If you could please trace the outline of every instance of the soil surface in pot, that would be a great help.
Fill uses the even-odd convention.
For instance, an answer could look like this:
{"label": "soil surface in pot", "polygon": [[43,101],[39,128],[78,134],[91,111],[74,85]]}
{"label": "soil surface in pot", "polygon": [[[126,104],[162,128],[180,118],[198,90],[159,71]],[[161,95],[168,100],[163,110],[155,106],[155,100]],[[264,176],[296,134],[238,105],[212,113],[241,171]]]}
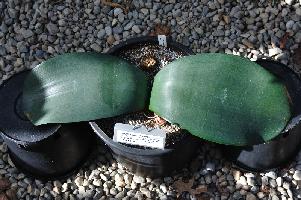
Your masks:
{"label": "soil surface in pot", "polygon": [[117,57],[118,56],[134,64],[147,73],[147,74],[151,80],[152,81],[157,72],[159,72],[164,66],[173,61],[185,55],[183,52],[173,50],[172,48],[162,46],[153,44],[145,44],[141,45],[133,46],[133,48],[123,50],[119,52],[117,52]]}
{"label": "soil surface in pot", "polygon": [[[169,63],[177,59],[186,55],[186,53],[167,47],[162,46],[154,44],[149,44],[145,43],[138,45],[133,45],[130,47],[126,46],[125,48],[117,52],[113,53],[116,56],[118,56],[134,64],[139,68],[146,72],[149,78],[149,84],[151,88],[154,77],[161,69]],[[149,110],[139,112],[123,115],[117,117],[102,119],[97,121],[97,123],[101,128],[108,136],[113,137],[114,131],[114,125],[117,123],[121,123],[133,125],[144,125],[149,129],[156,128],[160,128],[166,132],[166,140],[165,149],[171,146],[182,139],[187,133],[187,131],[180,129],[177,125],[171,124],[158,116]],[[125,144],[123,145],[139,148],[145,149],[149,149],[148,147],[144,147]]]}
{"label": "soil surface in pot", "polygon": [[[155,128],[159,128],[165,131],[167,135],[166,136],[166,141],[165,148],[167,148],[171,146],[182,139],[187,133],[187,131],[180,129],[177,125],[171,124],[168,122],[159,117],[152,112],[148,110],[140,112],[123,115],[117,117],[102,119],[97,121],[97,123],[106,134],[112,138],[114,133],[114,125],[117,123],[121,123],[133,125],[141,125],[141,124],[145,126],[149,129]],[[149,149],[148,147],[137,146],[135,145],[124,144],[124,145],[138,148]]]}

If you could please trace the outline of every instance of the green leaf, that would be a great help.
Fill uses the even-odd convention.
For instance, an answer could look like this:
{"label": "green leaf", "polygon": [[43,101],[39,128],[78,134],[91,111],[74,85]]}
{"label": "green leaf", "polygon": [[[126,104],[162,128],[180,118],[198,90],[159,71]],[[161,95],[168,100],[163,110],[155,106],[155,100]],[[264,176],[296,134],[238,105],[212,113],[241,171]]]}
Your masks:
{"label": "green leaf", "polygon": [[122,114],[140,110],[144,108],[147,101],[147,78],[145,74],[133,65],[119,58],[108,55],[93,53],[71,53],[57,56],[44,62],[32,70],[25,81],[23,96],[23,106],[24,112],[32,122],[36,125],[51,123],[63,123],[85,121],[115,116]]}
{"label": "green leaf", "polygon": [[233,145],[247,145],[260,143],[270,140],[279,134],[285,127],[291,116],[289,101],[287,96],[285,87],[278,78],[257,64],[247,59],[241,57],[224,54],[200,54],[181,58],[171,63],[161,70],[155,77],[150,100],[150,109],[162,117],[173,123],[179,124],[181,128],[185,129],[197,136],[217,143]]}

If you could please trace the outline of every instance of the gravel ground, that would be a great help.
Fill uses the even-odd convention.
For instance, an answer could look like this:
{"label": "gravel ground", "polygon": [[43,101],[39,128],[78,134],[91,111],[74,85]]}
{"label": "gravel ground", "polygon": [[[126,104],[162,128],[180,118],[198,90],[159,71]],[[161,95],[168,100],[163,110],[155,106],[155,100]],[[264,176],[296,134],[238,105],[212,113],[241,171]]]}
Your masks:
{"label": "gravel ground", "polygon": [[[99,0],[92,1],[88,0],[0,0],[0,84],[14,74],[27,68],[33,67],[42,61],[54,55],[65,52],[82,51],[91,51],[104,52],[113,45],[132,37],[149,34],[157,23],[170,26],[173,39],[191,47],[196,52],[225,52],[231,54],[242,55],[254,60],[261,57],[271,57],[289,65],[297,72],[301,72],[301,67],[292,61],[293,55],[301,41],[301,2],[294,0],[279,1],[275,0],[239,0],[235,1],[229,0],[193,0],[178,2],[171,0],[161,4],[159,0],[151,1],[134,0],[130,2],[120,1],[122,5],[130,7],[127,14],[123,9],[103,6]],[[100,144],[95,158],[77,174],[63,182],[57,181],[44,183],[26,176],[18,171],[13,165],[8,157],[6,144],[0,144],[0,174],[4,177],[8,177],[17,193],[19,199],[142,199],[175,199],[177,194],[173,183],[181,177],[194,180],[194,186],[203,185],[206,189],[205,196],[199,199],[245,199],[249,200],[260,199],[301,199],[301,154],[285,169],[281,169],[260,174],[254,173],[244,173],[236,169],[229,163],[222,159],[219,151],[209,144],[203,146],[195,163],[172,176],[154,180],[147,178],[134,176],[128,172],[121,166],[112,160],[111,156]],[[183,193],[181,199],[198,199],[188,193]],[[281,38],[287,34],[287,40]]]}

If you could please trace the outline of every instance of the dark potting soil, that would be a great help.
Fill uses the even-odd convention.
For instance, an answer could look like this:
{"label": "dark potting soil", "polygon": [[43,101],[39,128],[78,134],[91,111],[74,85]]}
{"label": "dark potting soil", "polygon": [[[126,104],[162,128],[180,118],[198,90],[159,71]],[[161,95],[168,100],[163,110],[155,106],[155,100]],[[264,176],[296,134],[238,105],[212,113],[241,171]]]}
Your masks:
{"label": "dark potting soil", "polygon": [[169,63],[179,58],[184,56],[184,52],[176,51],[170,48],[158,45],[150,44],[145,44],[143,45],[137,45],[130,49],[126,49],[122,51],[118,52],[118,56],[134,64],[147,73],[151,80],[152,81],[154,76],[165,66]]}
{"label": "dark potting soil", "polygon": [[[114,55],[118,56],[134,64],[148,75],[149,81],[149,85],[151,86],[155,75],[165,66],[169,63],[185,55],[183,52],[177,51],[170,48],[158,45],[150,44],[143,44],[141,45],[137,45],[120,51]],[[148,129],[153,128],[160,128],[166,132],[166,141],[165,148],[169,147],[182,139],[188,133],[184,130],[179,128],[177,125],[171,124],[158,116],[149,110],[123,115],[116,117],[103,119],[96,121],[100,126],[104,132],[108,134],[108,136],[113,137],[114,131],[114,125],[117,123],[121,123],[133,125],[145,125]],[[134,145],[124,144],[124,145],[132,147],[146,149],[150,149],[147,147],[143,147]]]}

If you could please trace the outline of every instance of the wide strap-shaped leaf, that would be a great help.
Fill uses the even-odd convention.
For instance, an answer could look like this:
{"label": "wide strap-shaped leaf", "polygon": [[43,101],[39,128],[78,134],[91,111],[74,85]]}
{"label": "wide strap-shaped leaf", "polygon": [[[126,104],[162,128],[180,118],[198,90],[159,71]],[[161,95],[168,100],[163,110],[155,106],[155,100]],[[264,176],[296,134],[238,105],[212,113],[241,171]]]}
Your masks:
{"label": "wide strap-shaped leaf", "polygon": [[259,143],[270,140],[279,134],[283,130],[291,116],[289,102],[285,87],[279,79],[263,68],[250,60],[236,56],[224,54],[199,54],[182,58],[171,63],[161,70],[155,77],[150,100],[150,109],[162,117],[173,123],[176,123],[196,136],[218,143],[233,145],[247,145]]}
{"label": "wide strap-shaped leaf", "polygon": [[85,121],[114,116],[143,109],[148,98],[147,91],[147,78],[145,74],[133,65],[120,58],[104,54],[90,53],[70,53],[57,56],[42,63],[31,71],[24,83],[23,102],[23,108],[25,113],[32,122],[36,125],[51,123],[63,123]]}

